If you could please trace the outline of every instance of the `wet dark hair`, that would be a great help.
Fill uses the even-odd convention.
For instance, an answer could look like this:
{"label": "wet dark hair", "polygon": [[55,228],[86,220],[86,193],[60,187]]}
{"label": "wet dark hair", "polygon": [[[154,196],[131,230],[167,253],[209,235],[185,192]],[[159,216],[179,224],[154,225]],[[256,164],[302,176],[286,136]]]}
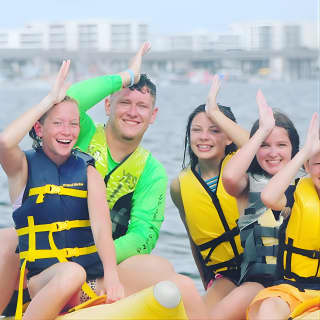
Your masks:
{"label": "wet dark hair", "polygon": [[141,74],[139,82],[128,88],[131,90],[137,90],[141,92],[145,92],[144,89],[146,87],[148,88],[147,93],[148,91],[153,98],[154,103],[155,103],[156,97],[156,85],[150,80],[146,74]]}
{"label": "wet dark hair", "polygon": [[[275,121],[275,126],[285,129],[287,132],[292,148],[291,158],[293,158],[299,150],[299,144],[300,142],[298,133],[293,123],[288,116],[281,112],[274,109],[273,113]],[[266,176],[270,176],[266,171],[262,169],[257,160],[256,156],[255,156],[249,167],[248,172],[252,174],[261,174]],[[254,122],[250,134],[250,139],[255,133],[259,127],[259,119]]]}
{"label": "wet dark hair", "polygon": [[[189,116],[186,128],[186,132],[184,146],[184,153],[182,167],[183,169],[186,168],[186,155],[188,151],[189,158],[190,160],[188,164],[189,165],[193,168],[195,167],[195,166],[198,162],[198,158],[194,153],[191,148],[190,143],[190,138],[191,124],[196,115],[202,112],[206,112],[205,109],[205,104],[202,104],[195,108],[191,114]],[[228,107],[218,104],[218,106],[221,112],[230,119],[235,122],[236,122],[235,116],[234,115],[230,107]],[[226,146],[225,150],[225,154],[228,154],[237,150],[237,149],[236,145],[232,142],[231,144]]]}
{"label": "wet dark hair", "polygon": [[[29,132],[29,136],[33,139],[32,148],[36,150],[37,149],[40,147],[41,147],[41,141],[42,141],[41,137],[37,136],[37,135],[33,126]],[[45,120],[46,119],[53,108],[54,106],[42,115],[38,121],[43,125]],[[59,103],[66,102],[74,102],[77,106],[78,104],[78,102],[74,99],[68,96],[64,96],[66,97]]]}

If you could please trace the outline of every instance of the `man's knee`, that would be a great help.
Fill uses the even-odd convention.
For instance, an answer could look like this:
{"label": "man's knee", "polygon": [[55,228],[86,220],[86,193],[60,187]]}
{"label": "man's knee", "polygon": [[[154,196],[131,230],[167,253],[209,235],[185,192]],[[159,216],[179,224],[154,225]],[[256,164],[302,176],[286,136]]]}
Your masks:
{"label": "man's knee", "polygon": [[133,268],[137,267],[139,271],[140,270],[149,270],[155,272],[156,270],[160,270],[162,272],[174,272],[174,268],[172,264],[166,259],[156,255],[146,254],[142,255],[138,255],[130,257],[119,264],[119,268],[121,269],[128,268]]}

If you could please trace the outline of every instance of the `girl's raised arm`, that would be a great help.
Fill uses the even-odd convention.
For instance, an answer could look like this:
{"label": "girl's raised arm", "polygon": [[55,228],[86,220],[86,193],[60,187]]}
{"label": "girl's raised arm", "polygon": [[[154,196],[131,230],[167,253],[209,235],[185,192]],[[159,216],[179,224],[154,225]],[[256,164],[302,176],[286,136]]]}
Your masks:
{"label": "girl's raised arm", "polygon": [[274,210],[282,210],[286,206],[287,200],[285,193],[288,187],[295,177],[297,173],[304,163],[314,155],[320,152],[319,127],[319,118],[317,113],[314,113],[310,123],[307,136],[306,141],[303,147],[285,167],[281,170],[274,176],[272,178],[261,193],[261,198],[265,205],[270,208]]}
{"label": "girl's raised arm", "polygon": [[248,180],[247,171],[258,150],[263,142],[275,126],[275,122],[272,110],[267,104],[261,90],[259,90],[256,98],[259,108],[259,128],[246,144],[242,146],[226,165],[222,176],[224,187],[229,194],[236,197],[240,196],[246,188],[248,184]]}
{"label": "girl's raised arm", "polygon": [[70,64],[70,60],[66,61],[63,61],[53,87],[49,93],[40,103],[28,110],[10,124],[0,134],[0,164],[8,177],[9,183],[9,190],[12,201],[12,192],[15,193],[21,191],[25,184],[27,176],[27,164],[25,155],[19,147],[19,144],[24,137],[30,130],[37,120],[55,104],[61,101],[65,96],[68,86],[65,82],[68,72]]}
{"label": "girl's raised arm", "polygon": [[217,104],[216,100],[221,84],[218,75],[215,75],[207,98],[206,109],[207,114],[209,118],[217,124],[223,131],[237,146],[239,148],[245,144],[249,139],[249,135],[248,131],[244,129],[235,122],[230,119],[224,114],[220,110]]}

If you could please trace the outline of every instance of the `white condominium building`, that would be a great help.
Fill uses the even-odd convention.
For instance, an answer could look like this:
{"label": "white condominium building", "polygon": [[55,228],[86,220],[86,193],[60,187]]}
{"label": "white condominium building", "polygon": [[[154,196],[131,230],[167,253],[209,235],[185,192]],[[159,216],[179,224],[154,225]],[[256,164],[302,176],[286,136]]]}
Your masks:
{"label": "white condominium building", "polygon": [[136,51],[143,42],[148,40],[148,24],[136,21],[116,21],[92,19],[83,21],[68,21],[53,23],[31,23],[20,29],[4,29],[0,30],[0,49],[43,49],[48,50],[55,49],[75,51],[79,49],[87,50],[106,51]]}

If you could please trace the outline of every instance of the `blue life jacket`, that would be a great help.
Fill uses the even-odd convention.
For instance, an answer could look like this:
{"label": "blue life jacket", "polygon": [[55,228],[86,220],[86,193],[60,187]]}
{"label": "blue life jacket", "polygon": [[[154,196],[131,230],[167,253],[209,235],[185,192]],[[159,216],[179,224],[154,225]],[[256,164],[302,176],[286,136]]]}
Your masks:
{"label": "blue life jacket", "polygon": [[87,201],[87,166],[94,163],[93,157],[78,151],[74,151],[67,161],[59,167],[47,157],[41,148],[36,151],[32,150],[25,153],[28,163],[28,179],[24,193],[21,207],[13,212],[13,218],[19,239],[19,251],[21,262],[27,259],[28,277],[38,274],[43,270],[60,261],[59,256],[63,256],[68,261],[73,261],[78,263],[86,269],[88,278],[96,278],[104,276],[102,263],[97,253],[90,224]]}

